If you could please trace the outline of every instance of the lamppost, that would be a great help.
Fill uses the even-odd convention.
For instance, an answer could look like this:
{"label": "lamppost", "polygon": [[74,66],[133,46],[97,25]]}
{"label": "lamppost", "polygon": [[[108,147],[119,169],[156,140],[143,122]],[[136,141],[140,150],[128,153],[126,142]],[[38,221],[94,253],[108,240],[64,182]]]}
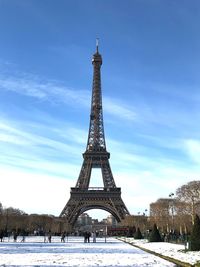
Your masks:
{"label": "lamppost", "polygon": [[170,193],[169,196],[171,199],[171,208],[172,222],[172,231],[174,234],[174,200],[173,196],[174,198],[174,193]]}
{"label": "lamppost", "polygon": [[143,213],[145,221],[144,219],[144,238],[147,238],[148,234],[147,236],[147,211],[149,210],[145,209]]}
{"label": "lamppost", "polygon": [[6,217],[5,230],[6,236],[8,233],[8,208],[6,208]]}
{"label": "lamppost", "polygon": [[149,210],[145,209],[144,214],[144,216],[147,216],[147,211]]}

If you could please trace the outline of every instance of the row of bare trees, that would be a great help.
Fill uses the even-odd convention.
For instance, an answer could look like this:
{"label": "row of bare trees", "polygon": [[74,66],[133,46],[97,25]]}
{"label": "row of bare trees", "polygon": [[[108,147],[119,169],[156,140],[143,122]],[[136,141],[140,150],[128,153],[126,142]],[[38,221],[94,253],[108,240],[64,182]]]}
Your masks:
{"label": "row of bare trees", "polygon": [[194,219],[196,214],[200,215],[200,181],[195,180],[183,185],[176,190],[175,194],[171,193],[168,198],[160,198],[155,202],[150,204],[150,222],[156,223],[158,227],[162,229],[163,232],[169,232],[176,231],[180,233],[184,233],[186,234],[191,231],[192,226],[194,222]]}
{"label": "row of bare trees", "polygon": [[52,215],[42,214],[44,215],[32,214],[28,215],[23,211],[11,207],[7,208],[3,208],[2,204],[0,202],[0,230],[5,232],[6,234],[10,234],[15,231],[16,232],[21,233],[34,234],[44,234],[48,232],[49,230],[53,233],[56,234],[60,234],[61,232],[70,230],[68,226],[65,221],[61,218],[56,217]]}

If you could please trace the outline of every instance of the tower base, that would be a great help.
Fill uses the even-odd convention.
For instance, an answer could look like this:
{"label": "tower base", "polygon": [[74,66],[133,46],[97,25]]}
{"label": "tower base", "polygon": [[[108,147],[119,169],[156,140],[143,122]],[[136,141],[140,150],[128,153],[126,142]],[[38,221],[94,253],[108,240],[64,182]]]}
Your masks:
{"label": "tower base", "polygon": [[124,203],[121,198],[121,188],[95,188],[91,187],[93,188],[88,188],[84,189],[80,188],[71,188],[70,198],[60,215],[61,217],[65,217],[69,224],[74,225],[79,215],[88,210],[95,209],[101,209],[106,211],[110,213],[115,217],[118,222],[125,218],[126,215],[130,215]]}

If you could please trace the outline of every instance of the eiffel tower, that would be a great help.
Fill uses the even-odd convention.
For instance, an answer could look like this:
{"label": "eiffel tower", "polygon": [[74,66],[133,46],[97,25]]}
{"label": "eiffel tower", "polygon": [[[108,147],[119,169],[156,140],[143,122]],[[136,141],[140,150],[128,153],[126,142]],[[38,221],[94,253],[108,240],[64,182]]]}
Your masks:
{"label": "eiffel tower", "polygon": [[[88,210],[93,209],[102,209],[112,214],[119,223],[129,213],[121,197],[121,188],[117,187],[116,186],[109,163],[110,153],[106,149],[103,121],[102,99],[101,82],[101,74],[100,70],[102,63],[102,58],[99,52],[98,46],[98,42],[97,40],[96,48],[96,52],[93,56],[92,60],[93,68],[93,79],[92,94],[91,107],[89,131],[87,144],[85,153],[83,153],[83,162],[81,170],[75,187],[71,188],[70,198],[59,216],[65,218],[69,225],[73,226],[75,223],[79,215]],[[99,168],[101,169],[104,187],[100,188],[89,187],[92,168]]]}

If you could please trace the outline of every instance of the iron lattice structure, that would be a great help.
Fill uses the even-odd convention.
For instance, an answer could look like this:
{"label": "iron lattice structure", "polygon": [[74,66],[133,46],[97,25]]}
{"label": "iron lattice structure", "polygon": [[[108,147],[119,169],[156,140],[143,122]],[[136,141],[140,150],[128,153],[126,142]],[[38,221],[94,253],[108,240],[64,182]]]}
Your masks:
{"label": "iron lattice structure", "polygon": [[[85,153],[83,153],[83,158],[84,158],[80,173],[75,187],[71,189],[70,198],[59,216],[66,218],[67,222],[73,226],[79,215],[88,210],[97,208],[105,210],[111,213],[119,223],[129,213],[124,203],[121,198],[121,188],[116,187],[116,186],[109,163],[110,153],[106,149],[103,120],[102,98],[101,83],[101,72],[102,58],[98,50],[98,46],[97,44],[96,52],[93,56],[92,61],[94,72],[93,70],[93,75],[92,98],[91,103],[90,124],[87,144]],[[104,187],[102,188],[90,188],[89,185],[91,176],[92,168],[100,168],[102,172],[103,183]]]}

